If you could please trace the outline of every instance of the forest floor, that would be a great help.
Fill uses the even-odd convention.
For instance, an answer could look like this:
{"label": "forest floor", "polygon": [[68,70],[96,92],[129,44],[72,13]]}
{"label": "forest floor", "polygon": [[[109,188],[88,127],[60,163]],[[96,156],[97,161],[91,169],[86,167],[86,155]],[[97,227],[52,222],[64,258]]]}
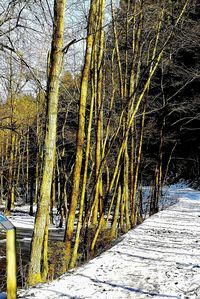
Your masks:
{"label": "forest floor", "polygon": [[144,221],[141,225],[125,234],[117,244],[96,258],[84,265],[74,270],[72,270],[50,283],[46,284],[41,284],[26,290],[20,290],[18,293],[18,298],[36,299],[42,298],[46,299],[69,298],[99,298],[103,299],[142,298],[157,298],[200,299],[200,192],[186,187],[169,189],[167,197],[172,197],[178,199],[177,203],[160,212]]}

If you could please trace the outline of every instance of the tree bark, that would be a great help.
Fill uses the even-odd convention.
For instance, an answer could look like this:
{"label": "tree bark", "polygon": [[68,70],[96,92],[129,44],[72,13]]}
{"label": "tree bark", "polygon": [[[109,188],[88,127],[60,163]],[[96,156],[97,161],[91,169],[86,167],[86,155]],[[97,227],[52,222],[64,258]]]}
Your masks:
{"label": "tree bark", "polygon": [[[30,263],[28,277],[28,284],[35,284],[42,281],[41,271],[42,249],[43,251],[43,255],[46,256],[47,246],[43,249],[44,237],[47,244],[46,240],[48,232],[46,228],[49,211],[49,205],[51,193],[52,178],[55,161],[56,134],[57,124],[57,114],[59,82],[60,72],[61,74],[63,52],[62,54],[64,29],[64,20],[65,0],[54,1],[54,21],[52,43],[51,48],[50,67],[47,86],[47,103],[48,105],[47,122],[45,137],[44,168],[40,193],[40,199],[36,216],[35,223],[34,233],[32,242]],[[45,273],[47,273],[47,265],[45,265]]]}

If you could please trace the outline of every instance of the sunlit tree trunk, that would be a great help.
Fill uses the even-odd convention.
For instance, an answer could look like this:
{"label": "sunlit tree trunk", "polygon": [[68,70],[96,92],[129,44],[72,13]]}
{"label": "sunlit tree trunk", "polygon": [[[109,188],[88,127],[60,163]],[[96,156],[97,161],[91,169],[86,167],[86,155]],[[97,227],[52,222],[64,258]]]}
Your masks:
{"label": "sunlit tree trunk", "polygon": [[96,84],[95,80],[96,74],[95,70],[94,51],[95,53],[97,47],[93,46],[92,56],[91,67],[93,75],[91,79],[91,95],[90,110],[88,123],[87,134],[86,147],[85,158],[85,162],[83,178],[83,179],[80,202],[79,214],[76,232],[75,242],[72,255],[70,266],[70,268],[74,268],[77,259],[79,242],[80,242],[80,236],[82,224],[83,215],[85,202],[86,193],[86,189],[88,181],[88,170],[90,154],[91,146],[91,132],[93,116],[94,104],[95,96],[96,88],[95,90]]}
{"label": "sunlit tree trunk", "polygon": [[144,108],[142,116],[140,133],[138,149],[137,154],[137,160],[135,164],[134,179],[133,194],[132,203],[131,224],[133,228],[136,223],[137,219],[137,214],[138,205],[136,204],[137,192],[138,186],[139,172],[141,159],[142,153],[143,137],[144,131],[145,115],[146,107],[146,103]]}
{"label": "sunlit tree trunk", "polygon": [[80,175],[82,166],[82,162],[83,150],[85,138],[85,121],[86,105],[88,86],[89,77],[90,71],[91,57],[94,37],[93,35],[94,33],[95,21],[97,6],[97,0],[92,0],[90,5],[90,9],[88,25],[85,60],[83,70],[82,72],[81,87],[79,103],[79,116],[77,137],[76,148],[76,156],[73,174],[73,179],[70,206],[67,223],[65,236],[66,244],[66,259],[64,269],[68,268],[70,260],[71,254],[71,245],[73,236],[74,228],[74,222],[77,204],[78,199],[79,195]]}
{"label": "sunlit tree trunk", "polygon": [[100,171],[100,167],[102,159],[102,141],[103,135],[102,137],[103,127],[103,65],[104,43],[104,27],[103,29],[104,24],[105,4],[105,0],[99,0],[98,22],[97,33],[97,39],[96,37],[98,51],[97,52],[97,84],[96,107],[96,116],[97,120],[96,125],[96,139],[95,162],[96,160],[95,166],[96,176],[95,199],[95,204],[92,222],[95,226],[97,224],[98,214],[99,209],[102,210],[102,195],[103,197],[102,190],[102,177]]}
{"label": "sunlit tree trunk", "polygon": [[116,234],[117,228],[117,223],[119,215],[120,210],[121,194],[121,185],[119,185],[118,189],[117,200],[114,213],[113,221],[111,229],[111,236],[114,240],[117,236],[117,232]]}
{"label": "sunlit tree trunk", "polygon": [[17,145],[18,151],[17,149],[18,158],[17,163],[16,178],[16,186],[18,186],[20,181],[21,168],[22,158],[21,147],[21,143],[22,137],[20,137],[18,141],[18,147]]}
{"label": "sunlit tree trunk", "polygon": [[[45,272],[43,276],[44,280],[48,271],[48,267],[46,257],[47,253],[48,237],[48,223],[49,205],[50,201],[53,172],[55,161],[56,134],[57,122],[58,91],[59,89],[59,79],[61,71],[62,59],[63,55],[62,50],[63,46],[64,22],[65,0],[54,1],[54,22],[50,61],[50,67],[47,86],[47,99],[48,107],[47,122],[45,138],[44,167],[40,195],[40,200],[38,204],[37,214],[36,215],[34,232],[31,249],[31,254],[28,277],[28,284],[36,284],[42,280],[41,270],[42,250],[43,249],[44,265]],[[43,244],[47,246],[43,248]]]}

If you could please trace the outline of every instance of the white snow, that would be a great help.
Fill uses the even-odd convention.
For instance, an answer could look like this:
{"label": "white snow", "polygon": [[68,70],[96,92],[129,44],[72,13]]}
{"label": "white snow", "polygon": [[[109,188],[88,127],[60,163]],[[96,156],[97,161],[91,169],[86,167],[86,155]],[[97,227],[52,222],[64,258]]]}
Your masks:
{"label": "white snow", "polygon": [[79,268],[70,271],[51,283],[36,286],[26,290],[22,290],[18,292],[18,298],[36,299],[79,298],[91,298],[112,299],[133,298],[140,299],[153,298],[200,299],[200,192],[180,185],[178,189],[173,187],[169,188],[164,197],[175,197],[179,199],[178,203],[160,212],[144,221],[140,226],[124,235],[121,241],[100,256]]}

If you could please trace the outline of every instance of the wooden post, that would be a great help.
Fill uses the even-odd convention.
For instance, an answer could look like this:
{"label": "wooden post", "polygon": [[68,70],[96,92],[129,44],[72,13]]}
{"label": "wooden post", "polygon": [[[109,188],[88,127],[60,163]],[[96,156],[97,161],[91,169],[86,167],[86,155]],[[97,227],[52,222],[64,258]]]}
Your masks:
{"label": "wooden post", "polygon": [[16,231],[14,227],[13,229],[7,230],[7,239],[6,246],[7,266],[7,299],[16,299],[17,297],[17,282],[16,263]]}
{"label": "wooden post", "polygon": [[16,256],[16,230],[14,226],[8,219],[4,214],[0,213],[0,228],[3,228],[6,232],[7,238],[6,245],[6,249],[7,269],[7,299],[16,299],[17,297],[17,285]]}

